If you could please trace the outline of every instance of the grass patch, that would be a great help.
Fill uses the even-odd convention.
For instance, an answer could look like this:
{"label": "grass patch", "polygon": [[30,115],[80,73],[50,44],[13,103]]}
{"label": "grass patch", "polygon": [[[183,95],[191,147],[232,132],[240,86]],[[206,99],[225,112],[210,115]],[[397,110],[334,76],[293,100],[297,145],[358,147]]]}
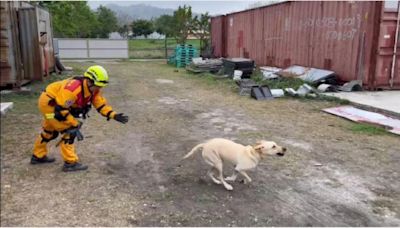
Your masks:
{"label": "grass patch", "polygon": [[267,86],[271,89],[279,89],[292,88],[295,90],[297,90],[300,86],[304,84],[304,81],[300,80],[302,79],[294,78],[280,78],[276,79],[268,80],[262,82],[261,84],[264,85],[269,85]]}
{"label": "grass patch", "polygon": [[258,69],[256,69],[253,73],[251,77],[251,79],[252,79],[259,84],[263,85],[267,85],[271,89],[279,89],[292,88],[296,91],[300,86],[304,84],[304,81],[298,78],[285,78],[281,77],[276,79],[265,80],[264,81],[262,72]]}
{"label": "grass patch", "polygon": [[304,97],[295,97],[298,99],[302,101],[326,101],[335,103],[339,105],[348,105],[352,103],[349,100],[343,99],[337,97],[333,97],[320,94],[319,96],[313,96],[307,95]]}
{"label": "grass patch", "polygon": [[201,73],[197,74],[190,72],[188,72],[187,75],[192,76],[194,79],[202,81],[202,82],[211,87],[216,88],[226,88],[232,90],[230,91],[235,91],[237,90],[237,86],[233,80],[229,78],[219,78],[222,76],[212,74],[210,73]]}
{"label": "grass patch", "polygon": [[[129,58],[132,59],[165,59],[165,49],[157,49],[139,50],[131,50],[133,49],[129,50]],[[167,53],[168,56],[170,56],[173,51],[172,49],[169,49]]]}
{"label": "grass patch", "polygon": [[[165,58],[165,39],[135,39],[128,41],[129,53],[129,58],[134,59],[160,59]],[[167,55],[170,56],[174,51],[177,44],[176,39],[167,39]],[[186,40],[186,43],[191,45],[198,50],[200,49],[200,39]]]}
{"label": "grass patch", "polygon": [[[164,50],[165,46],[165,40],[163,39],[134,39],[128,41],[129,50],[147,50],[145,49],[151,50],[156,49],[160,49]],[[199,49],[200,45],[200,40],[198,39],[194,39],[192,40],[187,40],[186,44],[192,44],[195,48]],[[167,48],[169,49],[173,49],[176,47],[177,43],[175,39],[168,39],[167,42]]]}
{"label": "grass patch", "polygon": [[350,126],[350,130],[355,133],[365,134],[372,135],[383,135],[388,134],[384,127],[377,126],[361,123],[355,123]]}

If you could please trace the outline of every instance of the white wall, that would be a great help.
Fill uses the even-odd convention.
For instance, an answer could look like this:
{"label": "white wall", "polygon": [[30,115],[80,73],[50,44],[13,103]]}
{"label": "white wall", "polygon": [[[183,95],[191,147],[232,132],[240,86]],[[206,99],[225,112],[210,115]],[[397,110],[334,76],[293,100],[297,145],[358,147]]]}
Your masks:
{"label": "white wall", "polygon": [[53,42],[57,42],[58,52],[60,59],[73,59],[110,58],[128,58],[128,40],[121,40],[99,39],[75,39],[55,38]]}

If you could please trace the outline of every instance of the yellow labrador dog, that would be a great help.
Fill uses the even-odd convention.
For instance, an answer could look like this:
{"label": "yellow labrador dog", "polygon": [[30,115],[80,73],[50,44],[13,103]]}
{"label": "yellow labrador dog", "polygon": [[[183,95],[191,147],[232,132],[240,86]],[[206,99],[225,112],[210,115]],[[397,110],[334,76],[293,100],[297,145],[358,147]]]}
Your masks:
{"label": "yellow labrador dog", "polygon": [[[233,190],[233,187],[225,181],[235,181],[238,173],[239,173],[245,177],[245,182],[251,182],[251,178],[247,175],[246,171],[254,168],[258,165],[259,161],[269,155],[285,156],[286,148],[277,145],[275,142],[262,140],[258,142],[253,146],[245,146],[226,139],[219,138],[215,138],[196,146],[187,154],[182,158],[185,159],[193,155],[199,148],[203,148],[202,152],[202,156],[207,164],[211,165],[213,167],[208,172],[208,176],[217,184],[223,184],[227,190]],[[224,179],[223,176],[223,161],[227,161],[235,165],[234,172],[231,176]],[[217,173],[217,178],[213,175]]]}

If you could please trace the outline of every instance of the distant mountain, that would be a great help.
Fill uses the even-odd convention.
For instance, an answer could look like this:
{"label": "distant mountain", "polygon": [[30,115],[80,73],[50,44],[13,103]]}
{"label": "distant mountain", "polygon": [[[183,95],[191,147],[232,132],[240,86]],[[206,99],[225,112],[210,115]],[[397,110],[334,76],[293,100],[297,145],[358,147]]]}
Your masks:
{"label": "distant mountain", "polygon": [[[105,6],[115,12],[118,19],[120,25],[126,24],[130,24],[133,21],[138,19],[142,19],[149,20],[157,18],[162,15],[173,15],[173,13],[176,9],[161,8],[148,5],[144,4],[134,4],[127,6],[122,6],[114,4],[108,4]],[[193,12],[193,16],[199,15],[200,14],[194,13]]]}
{"label": "distant mountain", "polygon": [[160,16],[165,14],[169,15],[173,15],[174,9],[170,9],[160,8],[143,4],[138,4],[127,6],[122,6],[114,4],[107,4],[106,7],[114,11],[116,14],[120,24],[124,24],[129,23],[129,24],[134,20],[139,19],[143,19],[148,20],[159,17]]}

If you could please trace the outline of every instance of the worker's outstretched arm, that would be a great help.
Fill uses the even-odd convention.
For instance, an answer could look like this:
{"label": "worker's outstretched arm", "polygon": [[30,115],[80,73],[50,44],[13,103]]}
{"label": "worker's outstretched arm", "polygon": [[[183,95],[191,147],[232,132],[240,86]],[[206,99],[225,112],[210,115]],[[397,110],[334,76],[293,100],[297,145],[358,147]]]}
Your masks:
{"label": "worker's outstretched arm", "polygon": [[118,114],[114,111],[113,110],[111,106],[107,104],[107,100],[102,96],[101,91],[93,95],[94,96],[92,102],[94,106],[100,114],[108,118],[107,119],[107,120],[112,119],[114,119],[119,122],[124,123],[124,124],[128,122],[129,119],[128,116],[127,116],[122,113],[118,113]]}

